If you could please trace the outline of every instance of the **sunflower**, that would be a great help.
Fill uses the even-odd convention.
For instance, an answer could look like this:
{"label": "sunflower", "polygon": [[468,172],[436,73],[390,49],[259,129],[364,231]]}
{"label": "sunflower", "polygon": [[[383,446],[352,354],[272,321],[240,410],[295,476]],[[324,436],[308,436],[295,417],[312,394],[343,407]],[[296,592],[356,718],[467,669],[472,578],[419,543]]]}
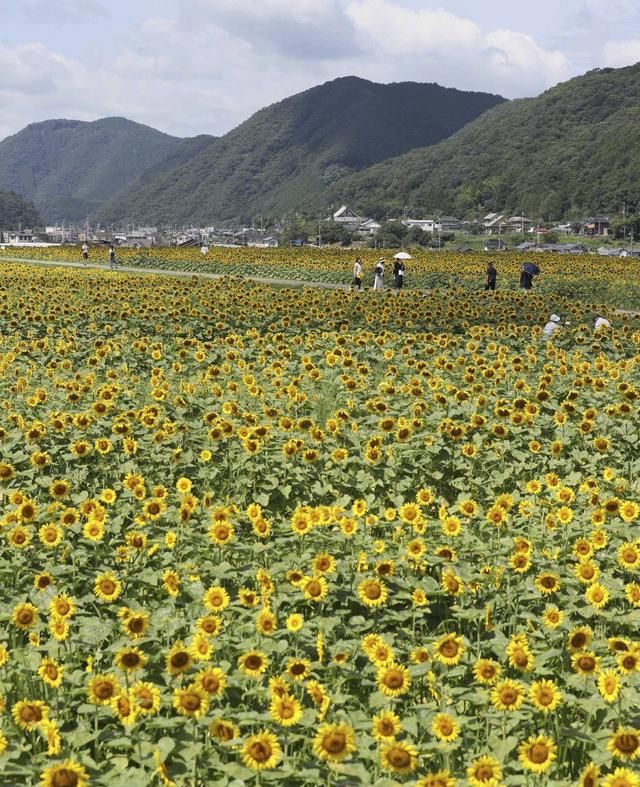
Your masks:
{"label": "sunflower", "polygon": [[556,607],[549,606],[545,608],[542,619],[544,627],[551,629],[554,629],[561,625],[564,618],[564,612]]}
{"label": "sunflower", "polygon": [[315,602],[319,602],[327,596],[328,590],[327,581],[323,575],[307,577],[302,581],[302,587],[305,598]]}
{"label": "sunflower", "polygon": [[354,732],[350,725],[338,722],[338,723],[329,724],[325,723],[320,726],[315,735],[312,746],[314,754],[322,760],[334,763],[340,762],[356,749]]}
{"label": "sunflower", "polygon": [[302,716],[302,706],[296,698],[286,693],[281,696],[273,696],[271,700],[269,711],[272,719],[277,723],[285,727],[290,727],[296,725],[300,720]]}
{"label": "sunflower", "polygon": [[60,665],[52,659],[48,658],[43,658],[38,669],[38,674],[43,681],[49,686],[53,688],[58,688],[61,684],[64,673],[64,667]]}
{"label": "sunflower", "polygon": [[452,633],[442,635],[434,644],[433,649],[434,658],[441,663],[451,666],[457,665],[460,661],[466,650],[466,646],[462,637]]}
{"label": "sunflower", "polygon": [[22,525],[18,525],[7,533],[7,540],[10,546],[16,549],[24,549],[29,546],[32,537],[30,531]]}
{"label": "sunflower", "polygon": [[97,576],[95,580],[93,589],[94,595],[101,600],[108,602],[115,601],[120,595],[122,591],[122,583],[117,579],[116,575],[112,572],[107,571]]}
{"label": "sunflower", "polygon": [[603,609],[607,604],[609,600],[609,592],[605,586],[598,582],[593,582],[587,589],[585,592],[585,598],[595,609]]}
{"label": "sunflower", "polygon": [[116,653],[115,662],[117,667],[128,673],[132,673],[143,668],[146,664],[148,659],[137,647],[126,647],[121,649]]}
{"label": "sunflower", "polygon": [[54,596],[50,603],[49,609],[52,616],[64,619],[72,618],[76,610],[76,605],[73,599],[66,594],[62,594]]}
{"label": "sunflower", "polygon": [[392,773],[405,774],[411,773],[416,769],[418,760],[417,749],[413,744],[399,741],[385,742],[380,749],[380,761],[381,765],[384,770]]}
{"label": "sunflower", "polygon": [[195,682],[183,688],[179,687],[174,690],[173,697],[173,706],[180,715],[198,719],[207,712],[209,704],[209,696],[205,690]]}
{"label": "sunflower", "polygon": [[600,668],[600,657],[595,655],[593,652],[586,650],[582,650],[573,654],[571,660],[571,665],[575,672],[583,676],[591,676],[598,672]]}
{"label": "sunflower", "polygon": [[174,598],[178,596],[181,582],[179,574],[174,569],[166,569],[162,574],[162,586],[167,593]]}
{"label": "sunflower", "polygon": [[263,730],[250,736],[243,744],[241,748],[241,757],[246,767],[259,771],[276,767],[282,755],[282,750],[276,736],[266,730]]}
{"label": "sunflower", "polygon": [[555,710],[562,700],[562,695],[554,681],[542,679],[531,684],[529,688],[529,699],[536,709],[546,713]]}
{"label": "sunflower", "polygon": [[226,674],[222,669],[213,667],[201,670],[196,677],[195,684],[205,691],[211,697],[219,697],[223,694],[227,684]]}
{"label": "sunflower", "polygon": [[467,779],[472,787],[495,787],[499,782],[502,776],[502,769],[497,759],[490,755],[484,755],[471,762],[467,769]]}
{"label": "sunflower", "polygon": [[309,676],[311,669],[311,663],[309,660],[301,658],[289,658],[287,662],[286,672],[289,678],[295,681],[303,681]]}
{"label": "sunflower", "polygon": [[622,568],[631,571],[640,568],[640,546],[637,544],[629,542],[624,542],[619,548],[617,554],[617,562]]}
{"label": "sunflower", "polygon": [[640,584],[635,582],[630,582],[625,585],[625,595],[628,601],[632,606],[636,607],[640,607]]}
{"label": "sunflower", "polygon": [[13,624],[17,627],[23,630],[27,630],[33,627],[38,622],[39,614],[37,608],[29,602],[22,602],[15,606],[12,611],[11,618]]}
{"label": "sunflower", "polygon": [[422,777],[416,782],[414,787],[457,787],[457,779],[451,775],[447,769],[446,769],[435,772],[431,772]]}
{"label": "sunflower", "polygon": [[460,725],[452,716],[447,713],[439,713],[434,717],[431,727],[433,733],[438,740],[446,742],[452,742],[458,738],[461,730]]}
{"label": "sunflower", "polygon": [[58,525],[54,523],[48,523],[43,525],[39,528],[38,535],[40,542],[47,548],[52,549],[58,546],[62,540],[64,534],[62,528]]}
{"label": "sunflower", "polygon": [[253,678],[259,678],[262,674],[266,672],[269,662],[266,654],[261,651],[257,651],[253,650],[241,655],[238,660],[238,665],[240,670],[243,674]]}
{"label": "sunflower", "polygon": [[600,672],[597,682],[598,690],[605,701],[612,704],[618,697],[621,686],[621,681],[616,671],[612,669],[607,669]]}
{"label": "sunflower", "polygon": [[208,727],[209,734],[221,743],[227,743],[240,737],[240,730],[233,722],[219,718],[215,718]]}
{"label": "sunflower", "polygon": [[34,731],[40,723],[48,718],[49,714],[49,708],[44,702],[37,700],[20,700],[13,705],[11,713],[15,724],[22,729],[28,732]]}
{"label": "sunflower", "polygon": [[127,611],[127,615],[123,617],[122,626],[124,632],[134,639],[142,638],[145,634],[149,625],[149,614],[143,611],[135,612]]}
{"label": "sunflower", "polygon": [[210,637],[214,637],[221,633],[223,626],[222,618],[215,615],[207,615],[199,618],[196,622],[196,628],[198,632]]}
{"label": "sunflower", "polygon": [[378,669],[377,680],[378,688],[385,696],[395,698],[400,696],[408,691],[411,684],[411,678],[408,669],[401,665],[392,662]]}
{"label": "sunflower", "polygon": [[640,730],[630,727],[628,728],[619,728],[607,744],[607,749],[617,758],[630,761],[634,760],[640,756]]}
{"label": "sunflower", "polygon": [[625,652],[621,652],[617,656],[618,667],[621,672],[626,675],[630,675],[637,671],[640,671],[640,645],[636,645]]}
{"label": "sunflower", "polygon": [[476,681],[482,684],[491,685],[495,683],[501,674],[502,669],[499,663],[490,659],[480,659],[473,665],[473,674]]}
{"label": "sunflower", "polygon": [[130,696],[139,715],[152,715],[158,712],[161,704],[160,693],[159,689],[153,684],[149,682],[139,681],[130,688]]}
{"label": "sunflower", "polygon": [[137,719],[138,715],[138,707],[132,699],[129,693],[123,693],[111,699],[110,706],[112,711],[123,726],[128,727],[133,725]]}
{"label": "sunflower", "polygon": [[493,706],[500,711],[507,711],[518,710],[523,703],[526,695],[526,690],[524,685],[520,682],[509,679],[505,679],[494,686],[490,693],[490,699]]}
{"label": "sunflower", "polygon": [[394,739],[399,733],[401,729],[401,719],[392,710],[384,710],[372,717],[372,737],[377,740],[387,740]]}
{"label": "sunflower", "polygon": [[597,787],[599,776],[599,767],[591,762],[582,771],[576,787]]}
{"label": "sunflower", "polygon": [[380,606],[386,602],[388,595],[388,590],[385,584],[381,580],[375,579],[366,579],[359,583],[357,590],[358,597],[364,605],[372,608]]}
{"label": "sunflower", "polygon": [[286,626],[287,630],[293,633],[300,631],[304,624],[304,616],[299,613],[292,613],[287,617],[286,622]]}
{"label": "sunflower", "polygon": [[170,675],[175,676],[183,674],[190,669],[193,663],[193,658],[188,648],[184,645],[183,641],[177,641],[171,647],[169,652],[166,657],[166,670]]}
{"label": "sunflower", "polygon": [[525,770],[531,771],[535,773],[544,773],[550,768],[557,754],[557,746],[551,739],[544,735],[531,736],[518,747],[519,759]]}
{"label": "sunflower", "polygon": [[87,787],[89,782],[89,778],[85,768],[74,760],[67,759],[60,763],[49,766],[40,774],[40,787]]}
{"label": "sunflower", "polygon": [[543,572],[537,576],[534,583],[539,592],[544,595],[549,595],[558,591],[561,585],[559,577],[555,574],[551,572]]}
{"label": "sunflower", "polygon": [[65,479],[56,479],[49,485],[49,492],[52,498],[59,500],[63,499],[69,496],[71,489],[71,484]]}
{"label": "sunflower", "polygon": [[103,673],[95,675],[90,679],[87,690],[89,702],[96,705],[109,705],[112,699],[122,693],[122,689],[118,680],[112,675]]}
{"label": "sunflower", "polygon": [[230,599],[226,590],[220,586],[212,586],[205,591],[203,598],[203,602],[210,611],[218,613],[224,610],[230,604]]}
{"label": "sunflower", "polygon": [[579,651],[589,647],[593,636],[593,632],[591,628],[587,626],[583,626],[574,628],[569,632],[567,646],[570,652]]}
{"label": "sunflower", "polygon": [[640,787],[640,777],[634,772],[626,768],[621,767],[616,769],[605,777],[601,787]]}
{"label": "sunflower", "polygon": [[459,576],[453,570],[446,570],[448,571],[443,571],[441,579],[441,586],[450,596],[460,596],[464,591],[464,584]]}

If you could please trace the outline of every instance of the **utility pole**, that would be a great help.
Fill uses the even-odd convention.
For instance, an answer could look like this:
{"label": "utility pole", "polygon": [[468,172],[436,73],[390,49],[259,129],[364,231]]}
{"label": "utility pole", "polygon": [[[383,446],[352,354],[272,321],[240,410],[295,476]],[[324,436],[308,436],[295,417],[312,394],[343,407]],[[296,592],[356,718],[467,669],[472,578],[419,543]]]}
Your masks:
{"label": "utility pole", "polygon": [[321,219],[319,214],[318,219],[318,247],[321,247],[322,243],[321,234]]}

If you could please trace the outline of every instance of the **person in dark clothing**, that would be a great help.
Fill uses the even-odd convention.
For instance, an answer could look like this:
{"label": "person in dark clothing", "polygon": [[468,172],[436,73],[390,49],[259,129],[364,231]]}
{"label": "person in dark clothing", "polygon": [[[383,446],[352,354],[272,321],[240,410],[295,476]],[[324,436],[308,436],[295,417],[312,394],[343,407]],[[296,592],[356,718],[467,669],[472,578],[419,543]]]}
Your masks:
{"label": "person in dark clothing", "polygon": [[523,265],[520,276],[520,288],[527,291],[532,289],[532,280],[533,278],[531,274]]}
{"label": "person in dark clothing", "polygon": [[396,259],[394,263],[394,284],[395,288],[399,290],[403,287],[405,266],[403,260]]}
{"label": "person in dark clothing", "polygon": [[487,278],[485,286],[485,290],[496,290],[497,274],[497,270],[494,265],[493,261],[489,261],[487,268]]}

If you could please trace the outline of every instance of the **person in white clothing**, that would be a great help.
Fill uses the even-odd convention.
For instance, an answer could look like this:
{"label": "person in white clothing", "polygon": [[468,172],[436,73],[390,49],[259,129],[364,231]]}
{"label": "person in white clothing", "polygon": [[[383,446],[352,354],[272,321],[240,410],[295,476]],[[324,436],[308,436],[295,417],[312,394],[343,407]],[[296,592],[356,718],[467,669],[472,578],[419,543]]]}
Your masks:
{"label": "person in white clothing", "polygon": [[380,258],[377,262],[375,267],[374,278],[374,282],[373,291],[384,291],[384,258]]}
{"label": "person in white clothing", "polygon": [[607,319],[599,315],[595,315],[594,320],[594,332],[601,328],[611,328],[611,323]]}
{"label": "person in white clothing", "polygon": [[362,267],[361,260],[358,256],[355,261],[353,271],[353,286],[358,290],[362,290]]}
{"label": "person in white clothing", "polygon": [[546,324],[543,329],[543,338],[546,340],[550,340],[553,336],[556,331],[559,327],[560,320],[561,318],[556,314],[551,314],[549,320]]}

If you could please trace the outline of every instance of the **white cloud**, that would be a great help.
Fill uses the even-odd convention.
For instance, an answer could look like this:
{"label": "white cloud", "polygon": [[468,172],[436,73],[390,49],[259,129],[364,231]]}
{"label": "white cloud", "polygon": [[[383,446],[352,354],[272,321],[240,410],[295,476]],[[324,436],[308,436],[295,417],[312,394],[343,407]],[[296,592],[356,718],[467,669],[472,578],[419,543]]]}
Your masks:
{"label": "white cloud", "polygon": [[602,51],[603,65],[611,67],[622,67],[635,64],[640,61],[640,38],[615,41],[609,41],[604,44]]}

